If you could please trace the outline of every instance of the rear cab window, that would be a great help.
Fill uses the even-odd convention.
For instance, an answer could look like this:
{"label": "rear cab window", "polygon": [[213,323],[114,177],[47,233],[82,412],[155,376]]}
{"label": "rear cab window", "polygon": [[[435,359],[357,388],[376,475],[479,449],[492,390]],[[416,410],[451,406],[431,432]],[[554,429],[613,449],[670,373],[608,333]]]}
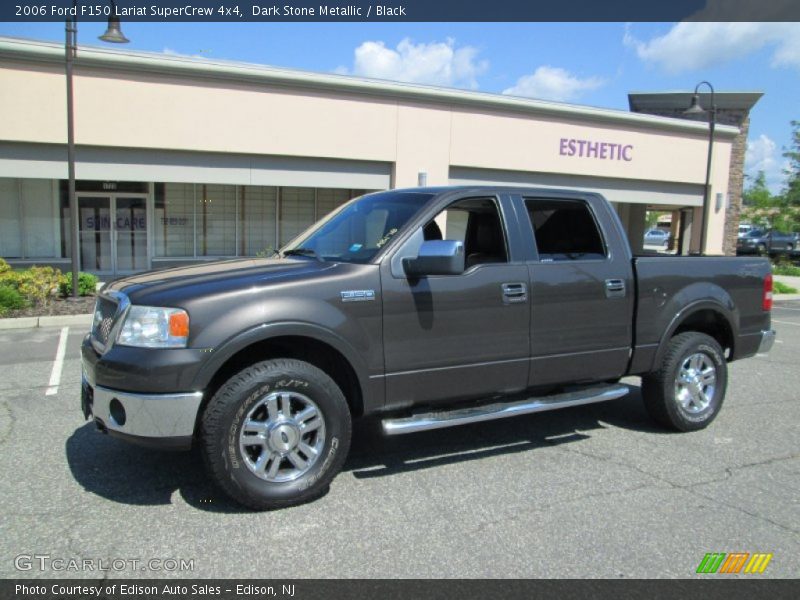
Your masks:
{"label": "rear cab window", "polygon": [[534,198],[524,199],[540,262],[555,262],[581,260],[605,260],[608,256],[608,251],[595,217],[588,204],[582,200]]}

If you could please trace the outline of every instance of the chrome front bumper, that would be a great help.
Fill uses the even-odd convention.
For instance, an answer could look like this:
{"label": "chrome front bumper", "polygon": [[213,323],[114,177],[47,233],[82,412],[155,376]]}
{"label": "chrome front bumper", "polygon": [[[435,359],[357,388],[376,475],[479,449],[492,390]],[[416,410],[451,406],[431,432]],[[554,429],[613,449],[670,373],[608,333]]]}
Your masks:
{"label": "chrome front bumper", "polygon": [[764,353],[769,352],[773,345],[776,337],[776,332],[773,330],[769,330],[765,331],[762,331],[762,336],[757,353]]}
{"label": "chrome front bumper", "polygon": [[82,393],[86,397],[84,403],[84,411],[92,415],[101,429],[127,437],[138,438],[140,442],[155,441],[164,438],[189,438],[193,435],[198,411],[203,396],[202,392],[195,392],[172,394],[151,394],[129,393],[91,385],[84,376]]}

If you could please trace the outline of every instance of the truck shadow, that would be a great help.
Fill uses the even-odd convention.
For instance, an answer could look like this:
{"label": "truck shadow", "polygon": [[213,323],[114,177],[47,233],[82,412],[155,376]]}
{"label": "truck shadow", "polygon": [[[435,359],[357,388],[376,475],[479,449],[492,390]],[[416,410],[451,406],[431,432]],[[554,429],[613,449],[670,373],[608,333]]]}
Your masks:
{"label": "truck shadow", "polygon": [[[492,456],[533,451],[538,448],[562,444],[574,444],[591,437],[591,431],[610,427],[657,433],[665,432],[652,424],[643,407],[639,388],[632,386],[630,395],[616,401],[447,429],[394,437],[383,437],[378,420],[363,420],[356,423],[350,453],[342,471],[360,479],[391,476],[400,473],[483,459]],[[136,447],[96,432],[93,424],[88,423],[75,431],[66,442],[66,458],[73,477],[87,491],[114,502],[132,505],[170,505],[176,492],[192,507],[212,512],[239,513],[249,511],[227,498],[206,476],[199,451],[173,453]]]}

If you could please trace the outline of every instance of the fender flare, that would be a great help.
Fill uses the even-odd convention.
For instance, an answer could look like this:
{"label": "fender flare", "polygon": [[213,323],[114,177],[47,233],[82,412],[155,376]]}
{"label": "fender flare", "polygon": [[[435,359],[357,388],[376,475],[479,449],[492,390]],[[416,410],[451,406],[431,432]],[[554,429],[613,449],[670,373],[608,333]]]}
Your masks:
{"label": "fender flare", "polygon": [[733,343],[738,335],[738,322],[735,316],[735,312],[730,309],[718,300],[706,298],[693,301],[687,305],[673,317],[662,336],[660,340],[654,361],[654,367],[660,364],[667,349],[669,343],[675,332],[686,319],[698,312],[705,310],[711,310],[722,315],[730,330]]}
{"label": "fender flare", "polygon": [[204,362],[193,382],[193,389],[205,389],[219,370],[230,358],[243,349],[253,344],[275,338],[289,336],[310,338],[329,345],[339,352],[348,362],[355,373],[363,395],[369,392],[367,368],[357,351],[346,341],[328,329],[307,322],[279,322],[259,325],[239,333],[225,341],[218,347],[213,349],[210,357]]}

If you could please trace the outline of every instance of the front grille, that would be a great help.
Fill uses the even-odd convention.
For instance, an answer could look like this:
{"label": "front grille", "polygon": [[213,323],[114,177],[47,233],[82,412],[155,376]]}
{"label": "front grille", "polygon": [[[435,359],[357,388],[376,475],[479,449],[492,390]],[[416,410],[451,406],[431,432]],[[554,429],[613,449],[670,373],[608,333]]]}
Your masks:
{"label": "front grille", "polygon": [[102,296],[98,296],[96,301],[92,332],[92,336],[103,348],[107,345],[114,325],[118,310],[118,303],[111,299]]}

